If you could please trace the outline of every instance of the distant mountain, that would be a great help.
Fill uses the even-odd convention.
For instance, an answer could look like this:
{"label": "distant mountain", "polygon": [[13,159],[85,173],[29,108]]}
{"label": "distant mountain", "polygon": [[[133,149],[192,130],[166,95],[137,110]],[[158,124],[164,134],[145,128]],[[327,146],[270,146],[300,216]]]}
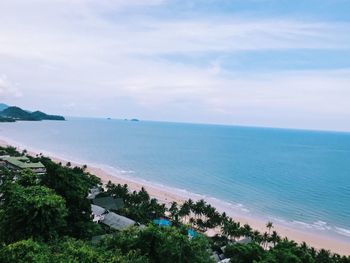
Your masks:
{"label": "distant mountain", "polygon": [[45,113],[39,111],[31,112],[27,111],[15,106],[10,106],[12,107],[5,108],[4,110],[0,111],[0,121],[4,122],[5,121],[15,121],[20,120],[31,121],[52,120],[64,120],[66,119],[62,116],[54,115],[49,115]]}
{"label": "distant mountain", "polygon": [[35,118],[30,115],[32,114],[20,108],[15,106],[10,106],[12,107],[9,107],[0,112],[0,116],[7,118],[11,118],[15,120],[29,120],[33,121],[36,120]]}
{"label": "distant mountain", "polygon": [[2,111],[7,108],[9,107],[9,106],[3,103],[0,103],[0,111]]}
{"label": "distant mountain", "polygon": [[32,116],[41,120],[64,120],[66,119],[62,116],[56,115],[49,115],[40,111],[34,111],[36,112],[32,112],[31,115]]}

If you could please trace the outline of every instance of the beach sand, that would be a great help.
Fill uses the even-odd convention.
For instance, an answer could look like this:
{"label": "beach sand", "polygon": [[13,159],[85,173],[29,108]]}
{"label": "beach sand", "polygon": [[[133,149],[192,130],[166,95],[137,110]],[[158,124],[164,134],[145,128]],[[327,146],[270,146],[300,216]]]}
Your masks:
{"label": "beach sand", "polygon": [[[160,202],[167,204],[174,201],[180,204],[189,198],[196,200],[200,199],[201,197],[189,194],[183,194],[171,188],[144,182],[136,179],[123,176],[123,175],[110,172],[98,167],[88,166],[87,171],[101,178],[103,183],[110,181],[116,184],[127,184],[131,190],[140,190],[143,186],[152,197],[156,198]],[[304,231],[287,226],[280,223],[272,221],[274,226],[273,230],[277,231],[279,235],[295,241],[299,243],[304,242],[318,249],[324,248],[341,255],[350,255],[350,243],[331,237],[312,232]],[[242,225],[248,223],[252,228],[263,232],[267,231],[266,226],[266,221],[247,215],[243,215],[226,207],[218,200],[205,199],[205,201],[216,207],[219,212],[226,212],[226,214],[232,217],[235,221],[239,221]],[[16,147],[20,150],[24,150],[21,146],[14,143],[10,144],[3,140],[0,140],[0,145],[2,146],[11,145]],[[55,162],[67,163],[67,161],[49,154],[48,156]],[[83,164],[70,161],[73,166],[82,166]],[[34,156],[39,153],[28,150],[28,153]],[[214,234],[214,231],[209,231],[208,235]]]}

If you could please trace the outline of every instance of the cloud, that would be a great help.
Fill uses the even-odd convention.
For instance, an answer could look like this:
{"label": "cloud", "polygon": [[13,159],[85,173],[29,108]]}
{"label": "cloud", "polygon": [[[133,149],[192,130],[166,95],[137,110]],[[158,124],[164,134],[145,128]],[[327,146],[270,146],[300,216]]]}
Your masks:
{"label": "cloud", "polygon": [[[331,123],[333,115],[349,117],[350,109],[347,103],[350,97],[347,87],[350,82],[348,68],[321,70],[308,69],[283,71],[278,69],[259,72],[254,70],[236,70],[225,66],[228,59],[234,61],[237,55],[247,52],[282,52],[288,50],[350,50],[350,23],[300,20],[294,17],[283,18],[279,17],[264,18],[222,14],[211,15],[207,13],[192,17],[166,16],[159,14],[172,1],[152,0],[110,1],[56,0],[50,1],[38,0],[24,1],[14,0],[0,3],[0,72],[4,72],[9,77],[0,77],[0,94],[21,95],[10,79],[20,83],[21,91],[26,95],[20,100],[28,108],[35,107],[67,114],[100,116],[125,113],[150,119],[158,119],[272,125],[282,124],[288,127],[286,116],[296,119],[288,124],[295,126],[298,119],[307,117],[314,127],[327,126],[319,121],[320,116],[328,116],[324,122]],[[180,56],[192,58],[196,63],[176,60]],[[209,62],[202,60],[201,57],[210,57]],[[340,121],[337,127],[345,128]]]}
{"label": "cloud", "polygon": [[0,75],[0,98],[11,97],[20,97],[23,95],[7,77],[6,75]]}
{"label": "cloud", "polygon": [[164,5],[165,1],[74,1],[58,0],[51,2],[37,0],[28,2],[18,1],[0,4],[0,27],[1,33],[0,54],[35,59],[50,60],[69,63],[77,59],[105,60],[110,56],[118,57],[127,55],[134,56],[138,55],[148,56],[173,53],[189,54],[194,53],[223,52],[233,52],[257,50],[312,49],[349,49],[350,37],[347,33],[350,28],[350,23],[339,23],[305,22],[292,19],[273,18],[269,19],[244,19],[237,16],[178,18],[173,17],[167,18],[142,15],[137,11],[126,14],[122,12],[128,9],[134,10],[135,7]]}

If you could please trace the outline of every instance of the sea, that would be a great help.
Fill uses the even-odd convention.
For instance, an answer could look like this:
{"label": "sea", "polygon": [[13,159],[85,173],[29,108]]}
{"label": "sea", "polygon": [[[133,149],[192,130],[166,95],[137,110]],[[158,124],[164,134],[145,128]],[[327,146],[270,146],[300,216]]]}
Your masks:
{"label": "sea", "polygon": [[67,118],[67,121],[55,121],[0,123],[0,137],[10,142],[14,142],[30,149],[74,161],[100,167],[119,175],[153,184],[159,185],[180,193],[188,193],[224,204],[240,214],[264,219],[321,234],[330,235],[350,242],[350,133],[232,126],[145,121],[133,121],[109,119],[83,118]]}

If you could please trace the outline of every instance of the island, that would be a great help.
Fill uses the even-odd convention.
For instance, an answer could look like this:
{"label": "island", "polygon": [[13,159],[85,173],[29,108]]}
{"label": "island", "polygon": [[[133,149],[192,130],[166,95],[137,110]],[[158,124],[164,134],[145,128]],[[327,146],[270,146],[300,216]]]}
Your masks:
{"label": "island", "polygon": [[124,121],[130,121],[134,122],[138,122],[141,120],[134,118],[130,119],[124,119]]}

